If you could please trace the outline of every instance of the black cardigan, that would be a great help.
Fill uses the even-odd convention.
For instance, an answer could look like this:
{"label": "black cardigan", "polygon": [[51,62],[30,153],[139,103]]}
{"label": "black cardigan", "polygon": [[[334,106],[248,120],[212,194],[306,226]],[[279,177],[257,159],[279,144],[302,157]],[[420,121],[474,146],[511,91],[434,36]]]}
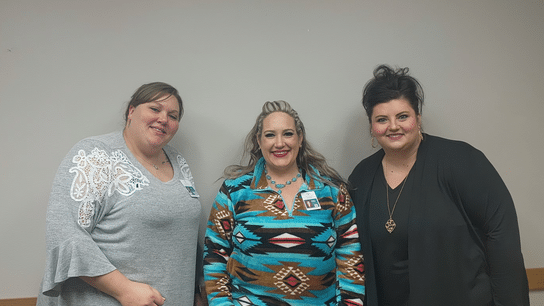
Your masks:
{"label": "black cardigan", "polygon": [[[412,199],[409,216],[408,239],[410,295],[409,305],[425,306],[430,305],[462,305],[466,306],[501,305],[529,305],[528,286],[521,249],[517,218],[512,198],[500,176],[482,152],[463,142],[426,135],[417,152],[417,160],[412,169],[413,179],[405,188],[411,188]],[[358,164],[350,176],[351,195],[357,210],[357,222],[365,261],[366,283],[366,306],[378,305],[372,255],[372,246],[368,226],[370,193],[376,172],[385,152],[380,150]]]}

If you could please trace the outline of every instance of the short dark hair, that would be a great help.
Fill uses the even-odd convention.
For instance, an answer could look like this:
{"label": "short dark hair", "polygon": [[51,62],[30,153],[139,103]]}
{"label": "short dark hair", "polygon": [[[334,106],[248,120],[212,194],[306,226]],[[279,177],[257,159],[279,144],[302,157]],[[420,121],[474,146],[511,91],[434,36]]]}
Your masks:
{"label": "short dark hair", "polygon": [[127,121],[129,112],[131,106],[136,107],[141,104],[153,101],[157,99],[162,97],[167,98],[173,96],[177,99],[179,106],[179,112],[178,121],[181,120],[183,113],[183,103],[181,98],[178,93],[177,89],[170,85],[162,82],[153,82],[140,86],[132,96],[127,106],[125,113],[125,122]]}
{"label": "short dark hair", "polygon": [[386,65],[379,65],[374,71],[374,77],[366,83],[363,92],[362,103],[370,122],[371,120],[373,109],[377,104],[388,102],[395,99],[406,99],[414,110],[417,116],[421,114],[424,100],[424,95],[423,90],[419,82],[413,77],[408,75],[409,68],[397,68],[396,70]]}

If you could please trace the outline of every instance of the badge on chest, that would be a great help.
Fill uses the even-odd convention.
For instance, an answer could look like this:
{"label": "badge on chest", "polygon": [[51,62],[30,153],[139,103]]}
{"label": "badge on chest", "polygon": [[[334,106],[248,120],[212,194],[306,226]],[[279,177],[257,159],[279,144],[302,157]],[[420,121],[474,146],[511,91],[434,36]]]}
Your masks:
{"label": "badge on chest", "polygon": [[307,210],[316,210],[321,209],[320,203],[319,202],[315,194],[315,192],[311,191],[307,192],[301,193],[301,196],[304,204]]}
{"label": "badge on chest", "polygon": [[190,181],[186,180],[180,180],[183,185],[187,190],[189,192],[190,196],[194,198],[198,198],[200,197],[196,190],[193,186]]}

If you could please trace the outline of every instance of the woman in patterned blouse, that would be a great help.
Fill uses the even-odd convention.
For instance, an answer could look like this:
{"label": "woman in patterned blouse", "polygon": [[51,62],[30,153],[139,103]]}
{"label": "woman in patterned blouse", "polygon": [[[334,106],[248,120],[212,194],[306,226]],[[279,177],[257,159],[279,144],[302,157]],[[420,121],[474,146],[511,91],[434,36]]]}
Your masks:
{"label": "woman in patterned blouse", "polygon": [[342,179],[308,143],[303,124],[295,110],[285,100],[265,103],[245,143],[245,155],[249,155],[248,165],[233,165],[226,168],[224,174],[225,179],[212,206],[207,226],[204,255],[204,268],[206,291],[210,305],[361,305],[364,297],[364,266],[359,244],[354,208]]}

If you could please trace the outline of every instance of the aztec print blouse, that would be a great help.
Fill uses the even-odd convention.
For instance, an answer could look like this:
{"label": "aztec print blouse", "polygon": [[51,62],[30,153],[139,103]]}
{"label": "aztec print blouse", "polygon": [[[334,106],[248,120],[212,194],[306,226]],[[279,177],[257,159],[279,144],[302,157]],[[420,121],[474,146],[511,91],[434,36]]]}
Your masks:
{"label": "aztec print blouse", "polygon": [[[252,172],[235,179],[229,179],[224,181],[213,204],[207,226],[204,249],[204,276],[210,306],[221,305],[363,305],[365,289],[364,282],[364,267],[355,220],[355,208],[344,185],[339,188],[326,184],[307,175],[296,197],[292,210],[287,209],[282,196],[268,186],[264,173],[265,160],[261,158]],[[305,194],[313,194],[319,203],[308,209],[301,197]]]}

